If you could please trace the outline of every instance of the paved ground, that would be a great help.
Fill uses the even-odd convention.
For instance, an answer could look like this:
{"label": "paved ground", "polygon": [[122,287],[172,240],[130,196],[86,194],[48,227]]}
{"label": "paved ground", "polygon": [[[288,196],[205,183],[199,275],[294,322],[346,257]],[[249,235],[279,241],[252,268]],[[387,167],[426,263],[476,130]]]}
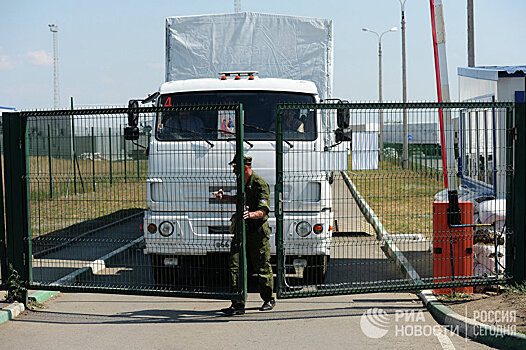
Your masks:
{"label": "paved ground", "polygon": [[346,185],[341,175],[339,173],[335,175],[333,184],[331,186],[333,197],[333,205],[334,217],[337,222],[337,231],[351,233],[361,233],[373,236],[377,235],[376,234],[373,227],[368,223],[365,217],[364,217]]}
{"label": "paved ground", "polygon": [[[224,317],[216,312],[229,303],[225,301],[156,297],[91,294],[62,294],[45,303],[45,308],[25,312],[17,318],[0,325],[0,349],[27,349],[31,348],[56,349],[109,349],[238,348],[271,349],[319,348],[436,349],[483,349],[487,347],[450,333],[436,323],[414,295],[405,293],[390,293],[327,297],[312,299],[279,300],[275,311],[262,313],[257,310],[260,304],[258,294],[249,294],[247,315],[235,317]],[[374,312],[371,308],[380,308],[379,312]],[[370,317],[361,316],[369,311]]]}

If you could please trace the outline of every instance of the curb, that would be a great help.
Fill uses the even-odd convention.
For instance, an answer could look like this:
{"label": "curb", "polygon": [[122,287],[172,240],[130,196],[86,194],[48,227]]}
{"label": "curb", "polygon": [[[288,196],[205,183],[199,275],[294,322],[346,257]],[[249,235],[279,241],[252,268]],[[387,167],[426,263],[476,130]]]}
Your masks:
{"label": "curb", "polygon": [[[513,349],[526,349],[526,335],[519,333],[506,331],[493,326],[490,326],[466,317],[460,315],[443,305],[433,294],[431,290],[422,290],[418,295],[427,309],[438,323],[457,329],[462,336],[467,337],[477,342],[498,348]],[[363,214],[376,231],[378,240],[383,240],[383,249],[385,254],[390,257],[405,276],[413,280],[415,284],[421,283],[420,277],[405,256],[397,247],[390,236],[387,232],[374,212],[359,193],[350,179],[345,172],[341,172],[344,180],[347,186]]]}
{"label": "curb", "polygon": [[1,309],[0,310],[0,324],[1,324],[12,319],[16,317],[22,312],[26,309],[25,308],[24,304],[17,302],[15,302]]}
{"label": "curb", "polygon": [[[405,277],[412,280],[416,284],[421,284],[421,278],[417,272],[396,245],[393,240],[399,236],[389,234],[377,216],[360,194],[351,180],[346,173],[342,171],[341,173],[345,183],[364,216],[373,227],[377,234],[377,238],[379,241],[383,241],[382,249],[387,257],[393,261]],[[415,239],[419,235],[410,235],[410,239]]]}
{"label": "curb", "polygon": [[[78,276],[90,273],[96,273],[105,268],[106,261],[114,257],[134,245],[141,242],[144,238],[143,235],[137,239],[93,261],[87,265],[54,282],[50,285],[63,285],[77,278]],[[25,310],[24,303],[14,302],[0,310],[0,324],[8,321],[16,317]],[[37,303],[42,303],[59,293],[58,291],[39,290],[28,296],[28,299]]]}
{"label": "curb", "polygon": [[421,278],[420,276],[407,259],[392,240],[388,239],[384,241],[382,249],[383,249],[385,254],[388,255],[395,264],[407,278],[411,279],[415,284],[422,284]]}
{"label": "curb", "polygon": [[58,291],[53,291],[39,290],[29,295],[28,299],[32,300],[34,302],[38,303],[42,303],[47,300],[59,293]]}
{"label": "curb", "polygon": [[460,315],[442,304],[433,294],[431,290],[422,290],[418,295],[428,310],[432,315],[436,321],[443,325],[454,327],[458,330],[460,334],[475,341],[498,348],[513,349],[526,349],[526,335],[514,332],[509,332],[496,327],[487,325],[469,318]]}
{"label": "curb", "polygon": [[[3,308],[0,311],[0,324],[1,324],[17,317],[21,312],[25,311],[25,307],[23,303],[14,302]],[[51,291],[39,290],[29,295],[28,299],[29,299],[40,304],[59,293],[56,291]]]}
{"label": "curb", "polygon": [[61,286],[71,282],[71,281],[75,280],[80,276],[84,276],[91,273],[94,274],[106,268],[106,261],[112,258],[125,251],[131,247],[143,241],[145,236],[140,236],[140,237],[117,249],[95,260],[81,268],[67,275],[50,284],[53,286]]}
{"label": "curb", "polygon": [[344,171],[341,171],[342,176],[345,183],[351,193],[360,210],[367,220],[373,227],[377,234],[377,239],[381,241],[383,237],[389,235],[378,218],[362,196],[359,193],[349,177]]}

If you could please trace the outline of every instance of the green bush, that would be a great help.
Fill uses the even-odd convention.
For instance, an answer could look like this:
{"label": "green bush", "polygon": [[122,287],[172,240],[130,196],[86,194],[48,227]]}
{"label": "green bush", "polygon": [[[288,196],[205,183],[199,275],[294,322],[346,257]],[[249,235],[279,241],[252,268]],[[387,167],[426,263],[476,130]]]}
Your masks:
{"label": "green bush", "polygon": [[24,296],[27,289],[23,285],[18,272],[13,268],[12,264],[9,264],[9,275],[6,282],[7,286],[7,294],[5,298],[5,301],[10,303],[16,301],[20,302],[24,302]]}

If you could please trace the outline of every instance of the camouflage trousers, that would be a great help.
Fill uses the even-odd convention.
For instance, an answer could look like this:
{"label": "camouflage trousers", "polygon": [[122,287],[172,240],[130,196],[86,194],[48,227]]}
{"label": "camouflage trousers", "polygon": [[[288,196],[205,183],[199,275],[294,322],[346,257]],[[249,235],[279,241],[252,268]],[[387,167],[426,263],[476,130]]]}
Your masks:
{"label": "camouflage trousers", "polygon": [[[274,299],[273,294],[273,274],[270,262],[270,245],[269,240],[270,230],[266,221],[257,231],[250,231],[247,226],[246,237],[246,250],[247,262],[250,261],[257,276],[260,295],[263,301],[269,301]],[[240,247],[238,243],[236,237],[233,238],[230,254],[230,266],[231,286],[233,290],[237,290],[239,281],[239,261]],[[244,307],[245,301],[241,301],[237,300],[232,303],[237,307]]]}

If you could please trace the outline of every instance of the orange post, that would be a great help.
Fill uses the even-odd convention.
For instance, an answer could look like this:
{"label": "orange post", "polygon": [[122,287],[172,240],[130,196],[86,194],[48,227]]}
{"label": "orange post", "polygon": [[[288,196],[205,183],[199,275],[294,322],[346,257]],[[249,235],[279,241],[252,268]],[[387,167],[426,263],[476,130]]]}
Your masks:
{"label": "orange post", "polygon": [[[448,214],[449,202],[435,202],[433,206],[433,272],[434,282],[456,281],[465,279],[473,276],[473,227],[465,227],[451,228],[448,224]],[[473,225],[473,202],[459,202],[461,214],[461,225]],[[456,288],[446,288],[433,290],[435,294],[450,294],[455,290],[456,292],[473,293],[473,287],[458,287]]]}

